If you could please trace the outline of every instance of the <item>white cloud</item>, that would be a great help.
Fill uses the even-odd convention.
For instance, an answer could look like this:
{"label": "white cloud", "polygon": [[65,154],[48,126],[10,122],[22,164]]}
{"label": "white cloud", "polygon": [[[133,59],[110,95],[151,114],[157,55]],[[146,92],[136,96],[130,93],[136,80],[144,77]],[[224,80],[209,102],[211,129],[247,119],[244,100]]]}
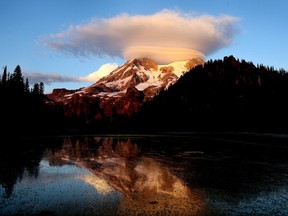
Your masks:
{"label": "white cloud", "polygon": [[103,65],[102,65],[98,70],[90,74],[85,77],[80,77],[80,80],[91,82],[95,82],[99,80],[101,78],[107,75],[119,66],[115,63],[108,63]]}
{"label": "white cloud", "polygon": [[25,79],[28,78],[29,84],[32,85],[42,82],[46,85],[50,85],[57,82],[65,83],[72,82],[95,82],[102,77],[103,77],[107,75],[119,66],[115,63],[109,63],[103,65],[96,71],[84,77],[80,77],[66,76],[54,73],[49,73],[29,72],[24,72],[23,75]]}
{"label": "white cloud", "polygon": [[51,85],[52,83],[59,82],[77,82],[81,81],[79,78],[70,76],[65,76],[53,73],[47,73],[31,72],[25,72],[27,73],[23,73],[23,76],[29,80],[29,83],[33,85],[33,84],[43,82],[44,84]]}
{"label": "white cloud", "polygon": [[[141,56],[145,57],[156,56],[159,63],[168,63],[172,60],[179,60],[177,55],[173,51],[178,52],[184,50],[186,54],[184,57],[190,59],[197,50],[197,56],[200,52],[202,56],[208,55],[222,48],[230,45],[238,31],[235,25],[239,19],[235,17],[226,15],[217,16],[207,15],[202,15],[198,16],[191,14],[186,14],[178,11],[164,10],[151,15],[136,15],[122,14],[113,18],[94,19],[85,24],[70,26],[67,30],[57,34],[50,35],[44,40],[46,45],[54,50],[79,56],[88,56],[95,55],[101,57],[106,55],[114,57],[129,58]],[[170,52],[164,53],[165,50]]]}

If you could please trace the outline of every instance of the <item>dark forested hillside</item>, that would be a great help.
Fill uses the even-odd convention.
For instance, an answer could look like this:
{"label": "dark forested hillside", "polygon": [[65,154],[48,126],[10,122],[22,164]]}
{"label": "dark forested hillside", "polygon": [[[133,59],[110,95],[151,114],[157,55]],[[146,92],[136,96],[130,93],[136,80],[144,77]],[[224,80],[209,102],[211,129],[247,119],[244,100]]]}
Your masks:
{"label": "dark forested hillside", "polygon": [[14,136],[31,134],[35,135],[55,131],[61,128],[61,121],[62,116],[61,112],[56,112],[56,108],[53,109],[45,104],[44,85],[42,82],[36,83],[30,89],[29,81],[27,78],[24,83],[24,78],[21,71],[21,68],[18,64],[13,73],[9,73],[6,66],[0,78],[0,100],[1,104],[0,108],[1,118],[1,135],[12,135]]}
{"label": "dark forested hillside", "polygon": [[232,55],[221,60],[209,61],[204,65],[198,66],[185,74],[172,86],[168,90],[160,92],[152,101],[145,104],[134,121],[134,126],[139,125],[140,129],[149,130],[191,130],[195,131],[202,130],[229,130],[252,131],[283,132],[288,132],[288,76],[284,69],[276,70],[272,67],[260,65],[255,66],[252,62],[236,59]]}

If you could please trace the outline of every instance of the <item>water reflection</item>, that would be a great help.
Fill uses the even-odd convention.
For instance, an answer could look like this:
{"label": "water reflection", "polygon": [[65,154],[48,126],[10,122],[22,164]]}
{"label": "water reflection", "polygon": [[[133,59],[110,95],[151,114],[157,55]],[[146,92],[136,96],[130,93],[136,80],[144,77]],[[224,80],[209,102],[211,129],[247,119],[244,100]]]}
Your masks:
{"label": "water reflection", "polygon": [[33,215],[37,214],[68,215],[213,215],[263,215],[288,214],[288,178],[287,139],[283,139],[278,143],[277,139],[270,138],[268,146],[264,138],[259,139],[240,136],[236,138],[228,136],[219,137],[168,136],[82,136],[58,137],[33,140],[23,139],[2,148],[0,152],[0,215],[15,215],[20,214]]}
{"label": "water reflection", "polygon": [[20,141],[22,142],[19,146],[19,140],[9,140],[9,145],[6,145],[7,140],[2,140],[0,148],[0,185],[4,188],[5,192],[5,197],[8,198],[10,197],[13,191],[15,184],[22,179],[25,172],[30,176],[38,177],[39,171],[39,164],[42,158],[44,150],[42,146],[35,146],[33,140],[30,140],[26,142]]}
{"label": "water reflection", "polygon": [[77,140],[74,142],[69,138],[65,139],[63,148],[59,151],[49,156],[49,162],[56,164],[61,164],[70,163],[83,167],[92,173],[81,176],[82,180],[96,188],[98,193],[107,194],[115,191],[120,192],[123,196],[118,213],[123,214],[145,214],[157,213],[166,214],[176,213],[195,214],[203,204],[201,196],[187,187],[183,181],[170,172],[169,168],[152,157],[143,156],[139,150],[137,143],[133,143],[131,139],[122,139],[94,137],[94,148],[90,149],[88,146],[88,140]]}

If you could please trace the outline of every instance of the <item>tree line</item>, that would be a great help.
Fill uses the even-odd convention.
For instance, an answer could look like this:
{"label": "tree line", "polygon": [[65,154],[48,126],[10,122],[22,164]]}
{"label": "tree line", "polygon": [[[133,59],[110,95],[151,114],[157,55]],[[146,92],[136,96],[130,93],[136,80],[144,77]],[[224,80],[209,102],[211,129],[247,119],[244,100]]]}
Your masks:
{"label": "tree line", "polygon": [[13,136],[21,135],[26,134],[40,134],[48,131],[49,130],[57,128],[57,124],[51,127],[49,124],[54,123],[58,116],[53,111],[50,107],[46,105],[45,101],[44,86],[43,82],[35,83],[32,88],[30,86],[28,78],[25,79],[22,73],[21,67],[17,65],[13,73],[8,72],[7,67],[8,66],[4,66],[2,75],[0,77],[0,100],[1,104],[0,108],[1,118],[1,127],[4,135],[9,135],[13,134]]}

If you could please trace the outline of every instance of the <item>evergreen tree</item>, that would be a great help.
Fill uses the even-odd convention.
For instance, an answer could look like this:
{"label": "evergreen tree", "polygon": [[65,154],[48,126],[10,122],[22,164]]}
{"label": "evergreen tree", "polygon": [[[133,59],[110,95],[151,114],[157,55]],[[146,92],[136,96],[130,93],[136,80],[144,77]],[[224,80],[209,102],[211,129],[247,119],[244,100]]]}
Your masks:
{"label": "evergreen tree", "polygon": [[32,93],[35,95],[39,95],[40,93],[39,84],[37,83],[35,83],[33,88]]}
{"label": "evergreen tree", "polygon": [[44,93],[44,83],[42,82],[40,82],[39,88],[39,92],[42,96]]}
{"label": "evergreen tree", "polygon": [[30,93],[29,88],[29,82],[28,78],[26,78],[25,87],[24,86],[24,91],[26,94]]}
{"label": "evergreen tree", "polygon": [[23,94],[24,92],[24,84],[21,68],[18,64],[15,69],[13,74],[12,74],[9,82],[10,82],[11,89],[14,93],[19,94]]}
{"label": "evergreen tree", "polygon": [[23,78],[21,68],[19,65],[17,65],[12,76],[12,78],[15,82],[22,83],[23,83]]}
{"label": "evergreen tree", "polygon": [[2,86],[5,87],[6,87],[7,83],[7,66],[5,66],[4,69],[2,76]]}

